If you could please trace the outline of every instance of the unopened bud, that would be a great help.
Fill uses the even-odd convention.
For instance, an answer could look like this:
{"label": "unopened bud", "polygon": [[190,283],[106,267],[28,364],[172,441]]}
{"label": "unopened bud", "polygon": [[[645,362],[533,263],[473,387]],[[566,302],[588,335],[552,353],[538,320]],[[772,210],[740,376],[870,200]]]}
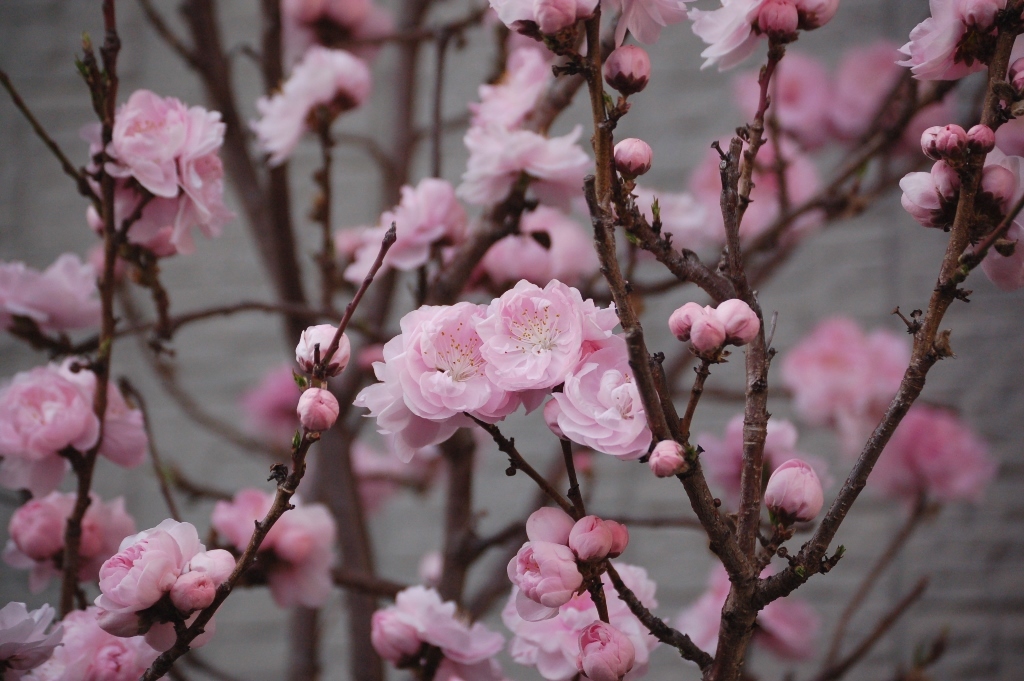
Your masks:
{"label": "unopened bud", "polygon": [[677,442],[670,440],[663,440],[656,445],[648,460],[648,464],[652,472],[658,477],[664,478],[676,475],[685,468],[686,463],[682,447]]}
{"label": "unopened bud", "polygon": [[645,142],[637,138],[627,138],[617,143],[614,148],[614,160],[616,168],[624,177],[631,179],[644,174],[650,170],[652,163],[652,157],[653,153],[650,146]]}
{"label": "unopened bud", "polygon": [[810,465],[798,459],[791,459],[779,466],[771,475],[765,489],[764,496],[765,505],[785,522],[812,520],[820,511],[824,502],[822,486],[818,477]]}
{"label": "unopened bud", "polygon": [[789,0],[769,0],[761,6],[757,16],[757,27],[761,32],[770,36],[785,39],[791,39],[795,37],[799,22],[797,7]]}
{"label": "unopened bud", "polygon": [[963,156],[967,148],[967,134],[960,125],[951,124],[944,126],[934,126],[926,130],[922,135],[921,142],[922,150],[926,156],[934,160],[957,160]]}
{"label": "unopened bud", "polygon": [[[303,331],[296,349],[296,361],[302,369],[308,373],[313,371],[317,361],[322,362],[337,330],[335,326],[328,324],[322,324],[309,327]],[[332,356],[327,369],[327,376],[334,376],[344,370],[350,360],[351,350],[350,342],[346,335],[342,334],[337,350]]]}
{"label": "unopened bud", "polygon": [[647,85],[650,79],[651,65],[649,56],[643,48],[635,45],[623,45],[614,50],[609,56],[604,67],[604,76],[607,83],[623,95],[628,96],[642,91]]}
{"label": "unopened bud", "polygon": [[302,424],[307,430],[319,432],[327,430],[333,425],[338,416],[340,409],[337,399],[327,389],[311,388],[303,392],[299,400],[296,410]]}
{"label": "unopened bud", "polygon": [[795,0],[799,18],[799,28],[805,30],[813,30],[827,24],[835,15],[839,6],[839,0]]}
{"label": "unopened bud", "polygon": [[1024,89],[1024,57],[1015,60],[1009,67],[1008,72],[1008,79],[1013,88],[1019,93]]}
{"label": "unopened bud", "polygon": [[542,33],[547,34],[553,34],[576,23],[576,0],[536,0],[534,5],[536,21]]}
{"label": "unopened bud", "polygon": [[989,126],[983,124],[979,124],[972,127],[967,133],[967,145],[969,150],[974,153],[986,154],[992,151],[995,147],[995,134]]}

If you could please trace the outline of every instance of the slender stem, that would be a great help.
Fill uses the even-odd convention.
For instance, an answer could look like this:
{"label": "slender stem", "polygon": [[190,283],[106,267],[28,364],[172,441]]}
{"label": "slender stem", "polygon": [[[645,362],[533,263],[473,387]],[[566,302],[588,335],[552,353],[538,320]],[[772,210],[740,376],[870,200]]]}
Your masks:
{"label": "slender stem", "polygon": [[448,486],[444,522],[443,547],[443,566],[438,591],[442,599],[461,603],[466,577],[472,554],[472,547],[475,538],[473,524],[473,481],[475,444],[469,429],[460,429],[442,445],[442,451],[448,464]]}
{"label": "slender stem", "polygon": [[701,365],[694,370],[696,374],[687,407],[681,422],[680,429],[683,441],[689,444],[692,421],[697,405],[704,391],[704,384],[709,375],[710,362],[705,359],[701,359]]}
{"label": "slender stem", "polygon": [[337,282],[337,265],[332,226],[332,166],[334,141],[330,130],[331,117],[326,107],[320,106],[313,112],[317,119],[317,132],[321,155],[321,166],[314,174],[314,180],[319,187],[320,193],[316,199],[312,215],[321,227],[321,251],[317,257],[321,278],[321,307],[325,309],[330,308]]}
{"label": "slender stem", "polygon": [[436,39],[436,58],[435,79],[432,106],[431,146],[431,177],[442,177],[442,171],[443,113],[444,81],[447,50],[452,33],[442,32]]}
{"label": "slender stem", "polygon": [[560,444],[562,452],[569,483],[568,496],[572,503],[574,510],[573,517],[578,520],[586,515],[586,511],[575,468],[572,450],[572,445],[570,441],[564,438],[560,438]]}
{"label": "slender stem", "polygon": [[409,587],[406,585],[391,581],[342,569],[335,569],[332,573],[332,578],[335,585],[343,588],[387,598],[393,598],[401,591]]}
{"label": "slender stem", "polygon": [[181,514],[168,483],[169,472],[162,461],[154,436],[148,409],[144,398],[127,377],[121,377],[119,381],[119,387],[123,394],[135,402],[142,414],[144,426],[148,442],[148,449],[160,490],[171,516],[174,520],[181,521]]}

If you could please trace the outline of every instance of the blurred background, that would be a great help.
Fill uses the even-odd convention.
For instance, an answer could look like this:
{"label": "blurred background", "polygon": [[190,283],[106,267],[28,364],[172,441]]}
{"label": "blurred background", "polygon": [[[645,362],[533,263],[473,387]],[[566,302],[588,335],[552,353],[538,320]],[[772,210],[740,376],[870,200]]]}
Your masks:
{"label": "blurred background", "polygon": [[[932,577],[929,591],[848,678],[885,681],[913,657],[915,647],[948,631],[949,650],[933,671],[936,679],[1016,680],[1024,665],[1024,291],[1001,293],[979,272],[970,279],[971,304],[956,303],[946,319],[956,356],[933,369],[922,399],[954,407],[989,444],[1000,468],[981,505],[951,504],[917,533],[853,622],[854,641],[923,574]],[[900,208],[897,190],[856,220],[838,223],[807,242],[760,293],[763,309],[779,313],[774,345],[783,353],[822,319],[838,314],[850,315],[867,327],[903,331],[891,309],[925,307],[945,244],[943,233],[922,229]],[[685,23],[666,29],[652,52],[653,79],[619,127],[619,137],[641,136],[655,148],[655,166],[645,184],[680,192],[711,141],[728,134],[743,120],[733,103],[731,74],[699,69],[702,45]],[[83,31],[102,36],[99,3],[80,0],[0,0],[0,61],[38,118],[76,163],[86,162],[86,145],[78,138],[79,127],[95,119],[73,62]],[[62,251],[84,254],[96,242],[84,219],[85,203],[6,96],[0,98],[0,258],[44,268]],[[173,339],[180,383],[207,412],[240,425],[239,397],[272,367],[289,361],[295,340],[284,338],[277,318],[253,312],[191,325]],[[196,426],[164,392],[133,338],[116,344],[114,375],[129,375],[148,401],[159,451],[193,479],[227,491],[250,485],[267,489],[265,459]],[[240,217],[216,241],[199,240],[197,253],[164,261],[163,276],[177,313],[242,300],[271,300],[273,292],[258,262],[251,235]],[[218,634],[201,654],[239,679],[258,681],[285,678],[287,613],[274,606],[265,588],[235,593],[218,615]],[[893,503],[864,494],[838,535],[848,552],[831,574],[815,577],[800,592],[823,617],[822,638],[826,641],[849,595],[905,517],[906,510]],[[370,519],[379,575],[415,584],[420,558],[440,546],[444,484],[423,494],[399,493],[374,512]],[[658,615],[672,618],[703,591],[712,559],[702,535],[690,529],[634,530],[624,561],[644,566],[658,584]],[[153,32],[133,1],[119,2],[121,100],[141,87],[194,104],[206,104],[199,82]],[[824,29],[803,36],[793,49],[816,56],[833,68],[846,49],[884,38],[900,43],[928,11],[924,0],[844,0],[835,20]],[[653,478],[647,467],[597,455],[589,510],[599,515],[690,516],[681,486]],[[336,226],[374,224],[381,209],[377,170],[357,148],[339,147],[334,181]],[[484,534],[525,511],[534,491],[525,476],[505,477],[505,460],[488,444],[479,451],[481,473],[475,493]],[[260,74],[242,48],[258,43],[258,2],[222,0],[219,8],[246,118],[254,117]],[[443,107],[447,116],[461,116],[492,66],[491,31],[479,28],[450,60]],[[101,460],[96,486],[104,497],[123,495],[141,530],[167,517],[151,468],[126,471]],[[318,151],[307,138],[292,160],[293,218],[306,273],[312,277],[320,232],[307,217]],[[395,49],[385,46],[374,65],[375,92],[368,105],[345,119],[336,129],[375,137],[388,145]],[[323,616],[323,679],[348,679],[344,613],[339,590]],[[554,451],[554,441],[537,419],[516,415],[505,428],[528,457],[541,462]],[[833,434],[802,427],[798,449],[830,461],[837,486],[845,474]],[[651,302],[646,314],[654,348],[673,349],[663,321],[670,310],[691,299],[687,289]],[[0,564],[0,601],[57,602],[55,585],[40,595],[29,595],[26,574]],[[8,377],[45,359],[8,335],[0,335],[0,376]],[[741,404],[707,399],[700,404],[694,430],[719,435]],[[680,669],[675,653],[663,647],[654,652],[649,679],[697,679],[696,667]],[[457,184],[466,158],[459,128],[445,136],[444,177]],[[738,352],[732,364],[713,373],[708,385],[730,390],[742,389]],[[790,668],[755,650],[751,668],[761,679],[780,679]],[[186,504],[185,516],[206,533],[210,502]],[[578,106],[564,113],[553,132],[564,132],[590,115]],[[430,23],[467,11],[461,0],[439,4]],[[516,679],[538,678],[502,654],[506,675]],[[421,93],[431,92],[433,55],[425,49]],[[788,401],[776,398],[768,407],[775,417],[793,418]],[[5,528],[16,497],[3,493],[0,520]],[[427,173],[426,145],[419,149],[416,181]],[[176,2],[155,1],[177,27]],[[819,168],[825,178],[838,159],[825,155]],[[422,95],[419,122],[427,124],[429,100]],[[490,574],[483,566],[471,575],[471,587]],[[818,668],[809,662],[795,669],[802,679]],[[973,80],[959,94],[965,105],[977,84]],[[493,614],[487,623],[508,634]],[[752,58],[738,72],[757,68]],[[228,204],[241,213],[229,189]]]}

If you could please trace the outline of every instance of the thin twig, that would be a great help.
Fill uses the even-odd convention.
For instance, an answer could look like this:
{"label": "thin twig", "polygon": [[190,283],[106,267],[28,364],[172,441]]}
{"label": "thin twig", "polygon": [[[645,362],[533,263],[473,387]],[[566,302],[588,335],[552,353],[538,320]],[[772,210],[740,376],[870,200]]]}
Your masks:
{"label": "thin twig", "polygon": [[172,518],[180,522],[181,515],[174,498],[168,485],[168,475],[155,441],[148,409],[144,398],[127,377],[121,377],[118,382],[120,391],[135,402],[142,414],[145,431],[147,436],[149,453],[161,492]]}

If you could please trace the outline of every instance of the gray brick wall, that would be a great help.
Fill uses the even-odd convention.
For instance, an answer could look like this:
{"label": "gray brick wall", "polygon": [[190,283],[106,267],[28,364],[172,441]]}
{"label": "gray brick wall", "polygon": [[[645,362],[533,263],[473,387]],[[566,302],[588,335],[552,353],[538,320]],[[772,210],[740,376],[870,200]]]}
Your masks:
{"label": "gray brick wall", "polygon": [[[920,532],[866,604],[852,631],[855,637],[923,573],[933,577],[929,592],[851,679],[886,679],[917,643],[948,628],[952,648],[935,672],[939,679],[1016,680],[1024,663],[1024,503],[1024,390],[1021,385],[1024,356],[1024,294],[1002,294],[978,276],[971,304],[955,306],[947,318],[957,355],[934,369],[925,393],[927,399],[955,405],[990,443],[1001,469],[981,507],[950,506]],[[892,196],[860,219],[839,225],[807,244],[761,293],[764,308],[780,312],[776,346],[785,351],[820,318],[842,311],[870,326],[898,327],[888,313],[896,303],[910,309],[925,304],[942,249],[942,236],[917,228]],[[0,60],[44,124],[75,159],[85,158],[77,128],[90,120],[86,94],[72,67],[72,57],[82,30],[101,36],[98,3],[79,0],[0,0]],[[651,182],[666,189],[680,188],[707,143],[741,122],[731,110],[728,78],[698,69],[701,46],[685,25],[667,30],[654,52],[654,80],[620,128],[623,135],[639,135],[654,143],[658,160]],[[84,203],[6,98],[0,98],[0,257],[44,266],[65,249],[83,253],[94,242],[83,221]],[[236,397],[269,365],[287,359],[277,324],[257,314],[192,326],[175,339],[183,383],[213,414],[236,419]],[[263,485],[265,463],[197,428],[163,395],[134,343],[117,345],[115,372],[131,375],[152,404],[158,442],[165,456],[181,463],[191,476],[227,487]],[[219,241],[201,242],[197,254],[166,262],[165,277],[177,310],[271,295],[243,223],[235,221]],[[219,633],[204,654],[248,681],[282,679],[285,617],[261,590],[234,595],[218,617]],[[813,579],[802,592],[823,614],[826,633],[862,574],[899,524],[900,510],[889,504],[867,498],[858,505],[838,537],[849,553],[831,574]],[[711,559],[700,536],[687,530],[638,531],[625,558],[647,567],[659,584],[660,614],[671,616],[701,592]],[[421,497],[400,495],[372,518],[377,556],[384,575],[413,582],[419,555],[439,545],[442,489]],[[924,1],[846,0],[834,24],[801,40],[799,47],[835,64],[843,48],[882,36],[901,41],[926,10]],[[146,26],[133,3],[121,2],[123,95],[141,86],[201,104],[199,85]],[[600,459],[592,506],[598,513],[685,513],[688,505],[678,485],[652,479],[645,467]],[[533,495],[525,477],[506,478],[496,449],[481,451],[482,474],[477,493],[483,531],[498,527]],[[350,225],[374,220],[378,211],[375,173],[363,157],[347,148],[340,153],[335,181],[338,219]],[[142,528],[165,517],[150,471],[125,472],[101,462],[98,486],[103,495],[123,494]],[[448,114],[459,113],[489,64],[479,38],[454,57],[445,103]],[[324,653],[327,680],[346,678],[344,615],[337,596],[326,610]],[[304,145],[294,163],[295,213],[306,256],[315,250],[316,232],[304,219],[314,152]],[[253,3],[224,1],[222,13],[231,47],[254,41]],[[385,95],[343,124],[346,130],[385,136],[390,113]],[[28,596],[25,576],[0,565],[0,600],[54,601],[55,591]],[[40,358],[5,336],[0,336],[0,376],[36,365]],[[697,430],[720,431],[737,408],[708,401],[698,412]],[[650,679],[697,678],[691,667],[680,673],[671,650],[655,652]],[[246,115],[252,115],[258,73],[243,56],[235,59]],[[507,428],[538,458],[552,448],[549,439],[533,436],[520,415]],[[835,440],[826,433],[805,431],[801,448],[835,461]],[[465,156],[459,133],[445,138],[447,176],[454,181]],[[661,328],[660,316],[686,299],[678,294],[650,305],[651,328]],[[376,90],[384,95],[394,63],[386,50],[376,66]],[[720,387],[740,387],[737,361],[711,379]],[[755,653],[756,668],[770,670],[761,678],[781,678],[783,669]],[[209,506],[189,506],[188,517],[205,529]],[[509,661],[505,669],[512,679],[532,676]],[[789,405],[779,402],[770,411],[785,418]],[[171,14],[174,2],[157,2]],[[5,524],[12,506],[0,511]]]}

